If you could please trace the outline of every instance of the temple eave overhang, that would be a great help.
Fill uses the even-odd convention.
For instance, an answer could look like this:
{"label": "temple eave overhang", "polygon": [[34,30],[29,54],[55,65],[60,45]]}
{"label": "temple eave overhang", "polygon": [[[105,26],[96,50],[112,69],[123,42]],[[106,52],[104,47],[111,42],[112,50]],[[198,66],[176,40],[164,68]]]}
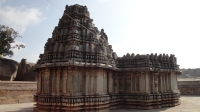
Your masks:
{"label": "temple eave overhang", "polygon": [[132,68],[117,68],[113,65],[109,65],[100,63],[92,63],[80,62],[73,61],[69,62],[60,62],[48,63],[37,65],[34,67],[34,70],[41,68],[56,67],[84,67],[90,69],[97,68],[101,68],[113,70],[124,72],[128,71],[137,72],[174,72],[178,75],[182,74],[181,73],[179,70],[173,69],[168,69],[154,68],[148,67]]}

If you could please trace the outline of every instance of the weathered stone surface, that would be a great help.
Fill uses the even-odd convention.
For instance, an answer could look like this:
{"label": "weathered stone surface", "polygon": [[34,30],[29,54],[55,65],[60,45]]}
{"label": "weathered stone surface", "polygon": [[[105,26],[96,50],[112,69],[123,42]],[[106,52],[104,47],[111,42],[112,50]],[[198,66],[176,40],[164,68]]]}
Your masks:
{"label": "weathered stone surface", "polygon": [[177,77],[180,73],[175,55],[159,54],[161,55],[154,54],[138,55],[128,53],[122,57],[117,57],[117,54],[113,52],[112,46],[108,42],[108,37],[103,29],[99,31],[92,22],[93,20],[89,17],[89,13],[86,6],[75,5],[66,6],[65,13],[69,14],[74,20],[63,14],[58,24],[53,31],[52,38],[49,38],[45,45],[45,49],[43,54],[40,54],[40,57],[35,68],[37,72],[37,93],[35,97],[36,104],[35,111],[66,111],[75,112],[79,111],[98,112],[106,112],[111,109],[124,108],[151,109],[156,108],[160,108],[172,106],[176,106],[180,104],[179,98],[180,94],[177,83]]}
{"label": "weathered stone surface", "polygon": [[36,81],[36,75],[37,73],[32,69],[35,64],[36,63],[31,63],[26,61],[26,59],[22,59],[19,65],[17,72],[16,78],[13,80],[18,81]]}
{"label": "weathered stone surface", "polygon": [[36,93],[37,87],[37,83],[35,82],[27,82],[23,81],[25,82],[17,81],[0,81],[0,104],[7,104],[20,103],[33,102],[33,98],[35,93]]}
{"label": "weathered stone surface", "polygon": [[5,81],[12,81],[16,76],[19,63],[15,61],[10,59],[0,58],[0,80]]}
{"label": "weathered stone surface", "polygon": [[182,95],[200,95],[200,81],[178,81],[178,87]]}

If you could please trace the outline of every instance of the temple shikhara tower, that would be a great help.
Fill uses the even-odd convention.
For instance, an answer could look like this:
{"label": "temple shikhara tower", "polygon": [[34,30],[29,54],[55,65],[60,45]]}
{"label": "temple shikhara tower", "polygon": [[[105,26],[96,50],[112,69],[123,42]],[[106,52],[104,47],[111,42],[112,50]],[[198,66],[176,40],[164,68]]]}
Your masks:
{"label": "temple shikhara tower", "polygon": [[[128,53],[122,57],[118,57],[116,53],[113,50],[111,45],[109,45],[107,36],[103,29],[100,30],[94,25],[86,6],[81,6],[76,4],[71,6],[67,5],[63,15],[59,21],[58,26],[56,26],[52,34],[52,38],[49,38],[45,44],[44,53],[39,56],[40,57],[35,68],[37,72],[37,93],[35,96],[36,103],[34,109],[35,112],[67,112],[77,112],[81,111],[90,112],[107,112],[112,109],[123,108],[150,109],[167,107],[179,105],[180,103],[179,99],[180,95],[177,85],[177,76],[181,73],[177,64],[177,60],[174,55],[162,54],[155,54],[137,55]],[[74,19],[74,20],[67,16],[66,13]]]}

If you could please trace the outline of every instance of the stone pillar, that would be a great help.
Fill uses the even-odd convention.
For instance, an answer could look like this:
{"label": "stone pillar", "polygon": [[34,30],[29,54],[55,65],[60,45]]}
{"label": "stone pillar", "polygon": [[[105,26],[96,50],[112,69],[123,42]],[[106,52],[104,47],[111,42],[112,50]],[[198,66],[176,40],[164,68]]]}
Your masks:
{"label": "stone pillar", "polygon": [[89,79],[90,81],[89,77],[90,78],[88,73],[89,73],[87,69],[85,71],[85,94],[88,95],[89,91],[89,87],[90,85],[89,84]]}
{"label": "stone pillar", "polygon": [[103,87],[104,83],[103,85],[104,75],[103,77],[104,74],[102,69],[98,69],[97,78],[97,91],[99,94],[103,94],[103,89],[104,89]]}
{"label": "stone pillar", "polygon": [[176,93],[177,89],[177,81],[176,77],[177,77],[174,71],[173,73],[172,71],[171,76],[171,91],[175,93]]}
{"label": "stone pillar", "polygon": [[88,84],[88,91],[89,95],[91,95],[92,89],[92,85],[93,87],[92,82],[92,77],[91,70],[89,70],[88,73],[88,79],[89,77]]}
{"label": "stone pillar", "polygon": [[154,73],[154,88],[155,86],[154,91],[156,93],[158,93],[158,73]]}
{"label": "stone pillar", "polygon": [[120,78],[119,83],[119,91],[124,91],[124,76],[119,76],[119,80]]}
{"label": "stone pillar", "polygon": [[66,81],[67,77],[67,72],[66,68],[63,69],[62,78],[62,83],[63,81],[62,86],[63,87],[62,90],[63,95],[66,94],[66,83],[67,79]]}
{"label": "stone pillar", "polygon": [[94,83],[95,85],[94,80],[94,70],[92,68],[90,73],[91,81],[91,93],[93,96],[94,93],[94,88],[95,90],[94,85],[95,87]]}
{"label": "stone pillar", "polygon": [[110,82],[110,71],[107,71],[107,83],[106,87],[107,85],[107,90],[106,90],[108,94],[110,92],[109,88],[110,90],[110,84],[109,86]]}
{"label": "stone pillar", "polygon": [[55,70],[56,69],[52,68],[51,77],[51,95],[54,95],[55,89],[55,83],[54,85],[55,81]]}
{"label": "stone pillar", "polygon": [[154,74],[150,74],[152,75],[152,82],[151,80],[152,84],[152,92],[155,93],[155,83],[154,79],[155,81]]}
{"label": "stone pillar", "polygon": [[136,77],[135,73],[132,73],[132,92],[135,92],[136,90],[136,80],[135,82]]}
{"label": "stone pillar", "polygon": [[49,76],[50,74],[49,79],[49,94],[52,94],[52,85],[53,87],[52,81],[52,77],[53,79],[52,74],[52,68],[49,68],[50,73]]}
{"label": "stone pillar", "polygon": [[107,92],[107,74],[108,76],[107,71],[103,70],[103,94],[107,94],[108,90]]}
{"label": "stone pillar", "polygon": [[56,74],[56,94],[59,95],[60,93],[60,85],[59,87],[60,83],[60,72],[61,74],[60,68],[58,68]]}
{"label": "stone pillar", "polygon": [[42,87],[41,82],[41,71],[39,70],[37,74],[37,94],[40,94],[41,92],[41,85]]}
{"label": "stone pillar", "polygon": [[131,73],[131,93],[133,90],[133,78],[132,80],[133,76],[133,73]]}
{"label": "stone pillar", "polygon": [[139,77],[139,91],[142,92],[146,92],[146,76],[145,72],[140,72]]}
{"label": "stone pillar", "polygon": [[73,71],[73,78],[72,76],[73,88],[72,86],[73,90],[73,94],[76,95],[80,94],[79,93],[79,89],[80,85],[79,86],[80,82],[80,78],[79,80],[80,76],[79,78],[79,72],[78,67],[75,67]]}
{"label": "stone pillar", "polygon": [[167,72],[166,75],[166,79],[167,91],[167,92],[171,91],[169,89],[169,82],[168,84],[169,80],[169,76]]}
{"label": "stone pillar", "polygon": [[113,75],[111,71],[109,71],[108,82],[108,92],[111,93],[113,92]]}
{"label": "stone pillar", "polygon": [[117,74],[116,78],[115,82],[116,80],[116,93],[119,93],[119,76]]}
{"label": "stone pillar", "polygon": [[96,69],[93,73],[95,74],[93,74],[94,76],[94,94],[95,94],[99,93],[97,91],[97,73]]}
{"label": "stone pillar", "polygon": [[85,85],[84,80],[85,82],[84,77],[84,70],[82,69],[80,69],[79,73],[81,78],[80,81],[81,79],[80,90],[81,94],[85,93],[84,92]]}
{"label": "stone pillar", "polygon": [[59,80],[59,95],[62,95],[63,89],[63,78],[62,80],[63,76],[63,68],[60,68],[60,73],[59,77],[60,75]]}
{"label": "stone pillar", "polygon": [[50,91],[50,86],[49,82],[50,74],[49,68],[44,68],[43,79],[44,77],[43,82],[44,89],[43,87],[43,93],[48,94],[46,93],[50,93],[49,89]]}
{"label": "stone pillar", "polygon": [[114,93],[118,93],[119,89],[118,83],[119,83],[118,77],[116,73],[113,75],[114,79]]}
{"label": "stone pillar", "polygon": [[82,86],[82,92],[84,96],[86,93],[86,73],[84,68],[81,73],[82,75],[82,81],[83,79]]}
{"label": "stone pillar", "polygon": [[[83,91],[81,90],[82,88],[82,77],[81,73],[82,73],[80,68],[77,69],[78,80],[77,78],[78,82],[78,88],[77,86],[78,90],[78,94],[79,94]],[[93,86],[94,86],[94,85],[93,84]]]}
{"label": "stone pillar", "polygon": [[148,72],[145,72],[145,84],[146,90],[144,91],[150,93],[149,82],[149,76]]}
{"label": "stone pillar", "polygon": [[127,78],[128,76],[127,75],[129,74],[124,74],[124,91],[126,94],[128,87],[127,82]]}
{"label": "stone pillar", "polygon": [[139,84],[140,80],[140,76],[139,75],[141,74],[137,73],[135,81],[136,81],[135,87],[136,85],[136,91],[139,91],[140,89],[139,90],[140,86]]}
{"label": "stone pillar", "polygon": [[163,83],[162,78],[163,74],[161,73],[160,73],[160,80],[159,78],[160,82],[160,92],[163,92]]}
{"label": "stone pillar", "polygon": [[44,91],[44,69],[42,69],[41,74],[41,92],[43,95]]}
{"label": "stone pillar", "polygon": [[169,81],[168,79],[169,83],[168,81],[169,87],[169,91],[172,92],[171,89],[171,73],[169,73],[168,75],[169,77]]}
{"label": "stone pillar", "polygon": [[167,89],[168,89],[167,80],[167,73],[165,73],[165,88],[166,86],[165,91],[165,92],[169,91]]}
{"label": "stone pillar", "polygon": [[72,72],[71,68],[68,68],[67,77],[68,75],[67,80],[67,85],[68,95],[71,96],[73,92],[72,83]]}
{"label": "stone pillar", "polygon": [[167,91],[166,90],[166,86],[165,79],[165,74],[164,72],[162,77],[163,87],[163,92]]}

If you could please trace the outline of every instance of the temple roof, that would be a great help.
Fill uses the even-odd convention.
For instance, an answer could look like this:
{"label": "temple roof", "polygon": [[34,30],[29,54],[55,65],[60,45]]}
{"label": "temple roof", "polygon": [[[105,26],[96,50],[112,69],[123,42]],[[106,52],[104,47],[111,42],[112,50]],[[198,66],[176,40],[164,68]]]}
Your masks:
{"label": "temple roof", "polygon": [[128,68],[145,68],[150,70],[150,68],[165,69],[174,70],[178,69],[176,58],[173,54],[169,56],[164,54],[157,55],[157,54],[138,55],[132,54],[127,54],[122,57],[117,57],[117,53],[113,52],[112,46],[108,44],[108,37],[103,28],[99,31],[97,27],[94,26],[93,21],[90,17],[89,11],[86,6],[82,6],[77,4],[71,6],[66,5],[63,15],[59,21],[52,34],[52,38],[49,38],[45,45],[44,53],[40,55],[40,58],[37,63],[37,68],[43,67],[48,64],[49,65],[57,65],[54,63],[63,63],[62,66],[68,66],[73,65],[78,66],[101,67],[109,68],[113,69]]}

